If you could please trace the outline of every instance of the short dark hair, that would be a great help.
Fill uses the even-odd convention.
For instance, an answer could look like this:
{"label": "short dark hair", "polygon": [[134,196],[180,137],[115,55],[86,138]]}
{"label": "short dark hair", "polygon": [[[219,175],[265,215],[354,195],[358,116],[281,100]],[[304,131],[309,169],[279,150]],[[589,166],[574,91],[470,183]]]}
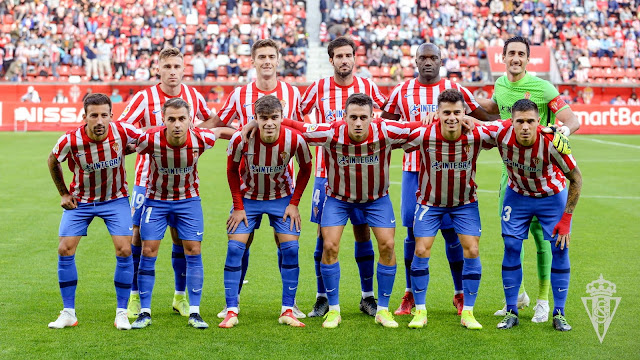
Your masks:
{"label": "short dark hair", "polygon": [[503,55],[506,55],[507,51],[507,48],[510,43],[521,43],[525,44],[526,47],[527,59],[530,55],[530,47],[529,42],[526,38],[519,36],[516,36],[512,37],[506,41],[503,47]]}
{"label": "short dark hair", "polygon": [[464,98],[461,92],[456,89],[447,89],[442,92],[439,95],[437,99],[438,106],[443,103],[449,103],[454,104],[458,102],[465,103]]}
{"label": "short dark hair", "polygon": [[345,105],[345,111],[347,110],[350,105],[367,106],[369,106],[372,111],[373,109],[373,102],[372,98],[368,95],[361,93],[355,93],[348,97],[348,98]]}
{"label": "short dark hair", "polygon": [[356,50],[356,46],[354,41],[346,37],[342,36],[337,38],[333,40],[329,43],[327,48],[328,54],[330,58],[333,58],[334,54],[334,50],[337,48],[345,46],[350,46],[353,50],[353,55],[355,55]]}
{"label": "short dark hair", "polygon": [[272,47],[274,48],[276,52],[276,56],[279,56],[279,49],[277,44],[274,40],[270,39],[262,39],[258,40],[252,45],[251,50],[251,58],[255,58],[256,51],[261,48],[268,47]]}
{"label": "short dark hair", "polygon": [[527,111],[533,110],[537,113],[539,113],[539,110],[536,104],[532,101],[528,99],[520,99],[513,104],[511,111],[512,117],[515,112],[518,111],[522,112]]}
{"label": "short dark hair", "polygon": [[267,95],[260,98],[254,102],[254,112],[256,115],[261,114],[272,114],[278,112],[282,112],[283,110],[282,104],[280,100],[275,96],[271,95]]}
{"label": "short dark hair", "polygon": [[178,97],[179,98],[172,98],[166,101],[162,107],[162,113],[164,114],[167,108],[171,108],[176,109],[184,108],[188,110],[187,111],[189,114],[191,108],[189,103],[183,99]]}
{"label": "short dark hair", "polygon": [[91,105],[109,105],[109,109],[111,112],[112,108],[112,103],[110,99],[107,95],[100,93],[91,93],[86,96],[83,101],[83,107],[86,114],[88,111],[88,107]]}

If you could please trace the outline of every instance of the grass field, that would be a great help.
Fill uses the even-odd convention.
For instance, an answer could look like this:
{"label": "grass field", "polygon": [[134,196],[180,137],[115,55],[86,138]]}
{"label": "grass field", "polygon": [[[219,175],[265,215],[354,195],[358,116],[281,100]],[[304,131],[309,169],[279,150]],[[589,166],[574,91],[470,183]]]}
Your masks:
{"label": "grass field", "polygon": [[[77,307],[79,327],[56,331],[46,328],[62,308],[57,281],[57,233],[61,212],[59,197],[48,174],[46,159],[59,133],[0,133],[0,199],[3,204],[0,208],[0,286],[4,293],[0,300],[0,358],[276,358],[404,358],[420,356],[430,358],[640,358],[639,298],[640,202],[640,136],[573,136],[572,145],[584,178],[582,196],[574,216],[571,249],[571,287],[567,304],[567,316],[574,330],[565,334],[554,331],[549,323],[531,324],[532,307],[521,311],[521,325],[509,332],[495,329],[498,319],[491,314],[502,306],[501,262],[503,250],[497,215],[497,189],[500,172],[500,160],[495,150],[481,154],[478,167],[479,201],[484,229],[480,247],[483,269],[481,288],[474,315],[485,327],[476,333],[462,328],[451,302],[452,283],[441,237],[436,240],[430,264],[431,278],[427,300],[430,324],[419,332],[405,327],[410,317],[398,317],[401,329],[383,329],[357,310],[360,293],[351,232],[344,233],[340,258],[342,270],[341,292],[343,323],[336,331],[321,328],[322,319],[305,319],[306,329],[296,329],[278,325],[281,287],[271,230],[265,226],[257,232],[241,302],[240,324],[232,330],[218,329],[215,314],[224,306],[223,271],[226,248],[225,222],[231,202],[225,174],[225,140],[202,157],[199,164],[206,233],[203,248],[205,283],[201,312],[212,327],[204,332],[187,327],[186,319],[172,313],[173,274],[170,263],[170,240],[160,247],[153,303],[154,324],[145,330],[122,332],[114,329],[115,295],[113,285],[114,251],[103,222],[95,221],[80,244],[76,258],[79,276]],[[602,275],[617,285],[616,295],[622,299],[602,345],[599,341],[581,301],[587,284]],[[304,220],[300,251],[301,270],[298,297],[299,307],[308,313],[315,299],[315,277],[313,266],[316,227],[308,221],[310,192],[308,188],[300,207]],[[399,227],[396,236],[396,253],[400,263],[390,307],[397,308],[405,286],[402,247],[405,230]],[[524,267],[527,290],[534,302],[537,286],[534,241],[527,241]],[[399,214],[401,152],[396,153],[390,193]],[[128,158],[128,169],[133,167],[134,157]],[[68,184],[71,174],[64,170]]]}

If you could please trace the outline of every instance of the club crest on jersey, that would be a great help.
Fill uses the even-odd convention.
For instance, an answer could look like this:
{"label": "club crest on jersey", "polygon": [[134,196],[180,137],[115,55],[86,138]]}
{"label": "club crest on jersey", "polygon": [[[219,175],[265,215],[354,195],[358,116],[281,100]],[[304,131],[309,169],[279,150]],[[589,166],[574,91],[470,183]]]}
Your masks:
{"label": "club crest on jersey", "polygon": [[370,143],[372,144],[368,144],[368,148],[370,152],[375,152],[379,150],[379,144],[377,143]]}
{"label": "club crest on jersey", "polygon": [[524,99],[530,99],[531,95],[530,92],[526,92],[524,95]]}
{"label": "club crest on jersey", "polygon": [[112,149],[117,153],[121,152],[120,151],[120,144],[118,143],[113,143],[112,145]]}
{"label": "club crest on jersey", "polygon": [[281,99],[280,102],[282,106],[283,109],[285,109],[287,104],[287,101],[285,99]]}
{"label": "club crest on jersey", "polygon": [[537,167],[540,162],[541,162],[541,159],[537,157],[536,157],[532,159],[533,162],[536,167]]}
{"label": "club crest on jersey", "polygon": [[284,151],[279,154],[279,155],[283,162],[284,163],[288,163],[289,159],[289,154],[286,152]]}
{"label": "club crest on jersey", "polygon": [[54,154],[58,154],[59,152],[59,146],[60,145],[56,144],[53,150],[53,151]]}
{"label": "club crest on jersey", "polygon": [[464,153],[467,154],[471,151],[471,146],[472,145],[468,144],[464,146],[463,149]]}
{"label": "club crest on jersey", "polygon": [[193,154],[193,158],[197,158],[199,154],[199,150],[197,149],[193,149],[192,154]]}

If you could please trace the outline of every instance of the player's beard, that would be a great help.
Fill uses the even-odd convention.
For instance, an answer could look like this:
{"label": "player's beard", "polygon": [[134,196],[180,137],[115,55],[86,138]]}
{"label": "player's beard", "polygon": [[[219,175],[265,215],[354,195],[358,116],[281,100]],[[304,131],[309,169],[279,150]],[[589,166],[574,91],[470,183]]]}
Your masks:
{"label": "player's beard", "polygon": [[350,77],[353,73],[353,68],[352,66],[349,70],[342,72],[341,73],[340,68],[336,68],[335,70],[335,74],[339,77],[341,78],[345,78]]}

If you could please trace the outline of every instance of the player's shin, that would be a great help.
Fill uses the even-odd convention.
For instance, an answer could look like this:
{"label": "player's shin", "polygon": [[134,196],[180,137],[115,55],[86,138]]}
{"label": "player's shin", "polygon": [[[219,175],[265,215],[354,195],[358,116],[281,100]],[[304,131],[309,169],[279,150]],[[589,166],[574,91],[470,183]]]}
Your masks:
{"label": "player's shin", "polygon": [[371,240],[364,242],[355,242],[355,257],[359,270],[361,284],[362,298],[373,296],[373,286],[374,264],[374,259],[375,259],[372,241]]}
{"label": "player's shin", "polygon": [[411,266],[411,277],[412,291],[414,295],[415,304],[417,310],[426,310],[426,294],[429,282],[429,257],[425,257],[425,258],[414,255]]}
{"label": "player's shin", "polygon": [[133,265],[133,277],[131,291],[133,293],[138,293],[138,284],[137,286],[138,280],[138,274],[140,259],[142,251],[142,247],[141,246],[137,246],[132,244],[131,246],[131,250],[133,262],[132,267]]}
{"label": "player's shin", "polygon": [[245,251],[246,245],[241,242],[233,240],[229,240],[226,260],[224,270],[224,280],[225,294],[227,309],[232,308],[237,308],[238,304],[238,293],[241,274],[241,270],[242,258]]}
{"label": "player's shin", "polygon": [[179,245],[173,244],[172,249],[172,266],[174,271],[175,291],[178,292],[184,292],[186,287],[186,277],[187,263],[185,257],[184,251],[184,247]]}
{"label": "player's shin", "polygon": [[522,240],[516,238],[511,236],[504,236],[504,242],[505,246],[504,255],[502,266],[502,271],[503,285],[507,307],[507,311],[512,311],[514,314],[518,314],[517,302],[520,285],[522,281],[522,271],[520,255],[522,246]]}
{"label": "player's shin", "polygon": [[406,287],[405,291],[407,292],[411,291],[412,287],[411,274],[412,261],[414,256],[415,250],[415,239],[413,231],[413,228],[409,227],[407,229],[407,236],[404,241],[404,257],[405,269]]}
{"label": "player's shin", "polygon": [[65,256],[58,256],[58,273],[59,285],[64,307],[66,309],[75,309],[75,298],[78,276],[75,261],[75,255]]}
{"label": "player's shin", "polygon": [[299,247],[298,241],[294,240],[281,243],[280,248],[282,255],[282,260],[281,275],[283,287],[282,298],[282,309],[281,313],[284,313],[287,309],[291,309],[294,305],[295,297],[298,285],[299,273],[298,255]]}
{"label": "player's shin", "polygon": [[321,263],[321,271],[324,283],[326,287],[327,295],[329,302],[329,306],[330,310],[339,310],[339,294],[340,272],[340,267],[339,262],[332,264],[327,264]]}
{"label": "player's shin", "polygon": [[118,309],[126,310],[130,294],[133,278],[133,258],[131,254],[130,256],[124,257],[116,256],[116,267],[114,277],[114,283],[116,292],[117,304]]}
{"label": "player's shin", "polygon": [[317,237],[316,247],[314,251],[314,258],[315,268],[317,283],[317,297],[323,296],[325,297],[327,296],[325,287],[321,271],[321,263],[323,248],[323,240],[321,236]]}
{"label": "player's shin", "polygon": [[199,313],[199,307],[202,294],[204,279],[204,274],[201,253],[196,255],[185,255],[186,261],[186,284],[189,296],[190,314]]}
{"label": "player's shin", "polygon": [[552,260],[551,275],[551,284],[553,292],[554,304],[553,316],[559,314],[564,316],[564,309],[568,293],[570,278],[570,263],[569,259],[568,248],[561,250],[559,246],[557,247],[552,242],[551,246],[553,258]]}
{"label": "player's shin", "polygon": [[472,310],[476,300],[481,279],[482,267],[479,255],[477,258],[464,258],[464,265],[462,273],[462,279],[464,294],[464,306],[463,310]]}
{"label": "player's shin", "polygon": [[462,293],[463,287],[462,277],[464,261],[463,256],[463,249],[457,234],[456,234],[454,229],[442,229],[441,233],[445,241],[445,247],[446,255],[448,260],[456,294]]}
{"label": "player's shin", "polygon": [[140,296],[141,308],[142,308],[141,312],[149,312],[151,304],[152,293],[155,281],[155,264],[158,257],[150,257],[142,256],[140,262],[138,278],[138,285]]}
{"label": "player's shin", "polygon": [[247,272],[249,261],[250,253],[250,249],[246,248],[242,258],[242,262],[241,267],[242,265],[241,274],[241,278],[240,278],[238,294],[241,292],[245,277]]}
{"label": "player's shin", "polygon": [[378,297],[378,311],[384,310],[388,310],[389,301],[393,288],[396,272],[397,265],[395,264],[388,266],[384,265],[379,262],[377,266]]}

